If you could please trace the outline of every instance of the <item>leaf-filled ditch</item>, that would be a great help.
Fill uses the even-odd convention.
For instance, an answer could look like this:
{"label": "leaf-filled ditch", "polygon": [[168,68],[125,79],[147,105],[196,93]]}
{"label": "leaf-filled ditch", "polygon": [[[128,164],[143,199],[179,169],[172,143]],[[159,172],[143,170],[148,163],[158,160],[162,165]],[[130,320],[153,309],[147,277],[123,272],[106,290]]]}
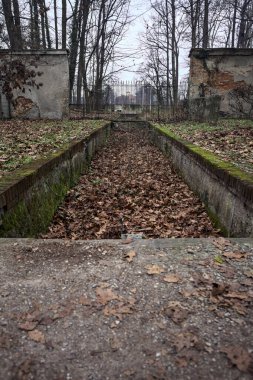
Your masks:
{"label": "leaf-filled ditch", "polygon": [[69,192],[64,202],[57,211],[50,227],[44,238],[97,239],[104,239],[119,238],[128,234],[141,234],[144,238],[187,237],[205,237],[219,234],[218,230],[213,227],[201,202],[198,198],[180,178],[172,168],[168,159],[155,147],[151,145],[145,131],[137,128],[130,131],[120,129],[113,132],[107,143],[95,156],[87,173],[81,177],[79,184]]}

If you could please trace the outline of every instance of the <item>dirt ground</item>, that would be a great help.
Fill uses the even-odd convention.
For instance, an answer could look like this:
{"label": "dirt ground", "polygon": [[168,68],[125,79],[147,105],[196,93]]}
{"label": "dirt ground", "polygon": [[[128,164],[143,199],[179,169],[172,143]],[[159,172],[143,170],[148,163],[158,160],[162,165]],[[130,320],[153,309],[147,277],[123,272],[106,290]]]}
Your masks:
{"label": "dirt ground", "polygon": [[209,239],[168,239],[125,241],[121,240],[91,241],[8,239],[0,239],[0,369],[0,380],[106,380],[120,379],[151,380],[157,379],[250,380],[253,375],[253,310],[252,306],[253,290],[253,239]]}
{"label": "dirt ground", "polygon": [[122,128],[113,132],[104,148],[97,153],[91,164],[89,172],[82,177],[78,185],[70,191],[65,201],[58,210],[47,234],[42,237],[47,238],[98,239],[119,238],[125,234],[141,234],[147,238],[170,237],[201,237],[214,236],[220,233],[212,225],[202,204],[199,199],[178,176],[170,166],[170,162],[159,149],[151,145],[143,129],[134,129],[130,132]]}

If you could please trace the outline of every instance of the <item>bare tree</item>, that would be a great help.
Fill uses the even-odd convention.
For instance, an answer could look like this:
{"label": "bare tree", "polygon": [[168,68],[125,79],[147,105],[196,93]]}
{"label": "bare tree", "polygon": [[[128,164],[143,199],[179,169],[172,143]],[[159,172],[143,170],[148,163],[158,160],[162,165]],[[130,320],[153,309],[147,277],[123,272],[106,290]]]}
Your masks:
{"label": "bare tree", "polygon": [[2,0],[3,13],[4,13],[5,20],[10,42],[10,46],[12,50],[21,50],[23,47],[23,41],[21,32],[20,13],[18,0]]}

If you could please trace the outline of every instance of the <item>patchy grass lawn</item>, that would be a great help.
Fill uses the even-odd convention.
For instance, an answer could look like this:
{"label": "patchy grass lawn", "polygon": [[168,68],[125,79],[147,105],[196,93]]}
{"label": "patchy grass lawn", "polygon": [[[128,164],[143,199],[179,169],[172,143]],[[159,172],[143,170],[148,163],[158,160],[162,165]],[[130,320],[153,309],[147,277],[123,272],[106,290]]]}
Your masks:
{"label": "patchy grass lawn", "polygon": [[50,153],[56,152],[58,150],[66,144],[76,139],[79,139],[89,135],[91,132],[105,124],[105,121],[101,120],[83,120],[75,121],[71,120],[57,121],[39,121],[17,120],[0,121],[0,178],[5,174],[23,165],[31,162],[36,159],[47,156]]}
{"label": "patchy grass lawn", "polygon": [[173,124],[169,124],[165,125],[170,131],[184,139],[189,141],[216,154],[221,158],[232,163],[241,169],[249,173],[253,174],[253,120],[234,120],[229,119],[225,120],[220,120],[215,126],[207,123],[188,122]]}

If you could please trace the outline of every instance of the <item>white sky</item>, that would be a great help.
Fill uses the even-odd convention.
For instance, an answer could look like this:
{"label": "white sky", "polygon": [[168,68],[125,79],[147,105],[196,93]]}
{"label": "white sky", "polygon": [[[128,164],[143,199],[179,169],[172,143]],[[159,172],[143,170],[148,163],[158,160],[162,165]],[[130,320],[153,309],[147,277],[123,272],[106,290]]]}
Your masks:
{"label": "white sky", "polygon": [[[151,9],[150,2],[147,0],[145,2],[141,0],[131,0],[130,15],[136,18],[134,22],[130,25],[127,31],[125,36],[119,46],[120,50],[126,53],[128,57],[124,61],[119,64],[125,66],[130,66],[128,71],[121,72],[117,75],[120,80],[132,80],[137,79],[138,73],[135,73],[139,68],[140,63],[143,61],[143,53],[140,42],[139,36],[144,30],[144,19],[148,20],[147,19]],[[188,59],[187,59],[189,52],[189,48],[180,48],[180,62],[179,75],[180,79],[188,73]],[[118,67],[115,63],[115,69],[118,69]]]}

